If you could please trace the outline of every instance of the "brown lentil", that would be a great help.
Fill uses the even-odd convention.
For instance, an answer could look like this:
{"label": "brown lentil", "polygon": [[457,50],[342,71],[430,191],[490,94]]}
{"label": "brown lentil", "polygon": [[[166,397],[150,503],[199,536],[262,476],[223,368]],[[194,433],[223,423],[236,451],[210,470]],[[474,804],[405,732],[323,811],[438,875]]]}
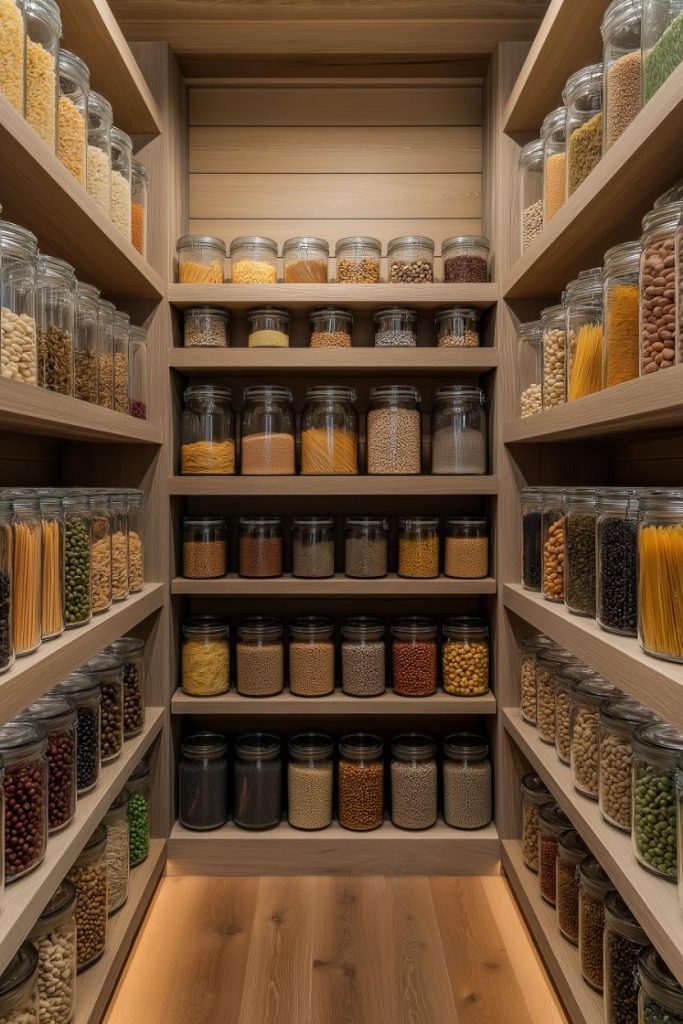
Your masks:
{"label": "brown lentil", "polygon": [[290,689],[292,693],[301,696],[313,697],[326,695],[334,691],[334,644],[330,642],[319,642],[289,642],[289,675]]}
{"label": "brown lentil", "polygon": [[384,764],[380,761],[358,763],[342,758],[339,763],[339,822],[342,827],[355,831],[367,831],[377,828],[383,823],[384,813]]}
{"label": "brown lentil", "polygon": [[280,537],[257,537],[241,536],[239,544],[239,571],[241,576],[249,578],[272,578],[282,575],[282,541]]}
{"label": "brown lentil", "polygon": [[488,537],[453,537],[447,536],[445,542],[445,575],[454,578],[473,579],[486,577],[488,573]]}
{"label": "brown lentil", "polygon": [[393,825],[408,830],[423,830],[433,826],[437,818],[437,768],[436,759],[420,761],[405,761],[393,758],[391,765],[391,813]]}
{"label": "brown lentil", "polygon": [[311,333],[310,344],[310,348],[348,348],[352,347],[352,341],[351,334],[345,331],[315,331]]}
{"label": "brown lentil", "polygon": [[226,543],[222,540],[215,540],[211,541],[183,541],[183,577],[197,579],[206,579],[222,577],[227,573],[227,562]]}
{"label": "brown lentil", "polygon": [[399,540],[399,555],[398,572],[399,576],[407,578],[436,578],[439,574],[439,541],[438,532],[430,535],[412,536],[401,536]]}
{"label": "brown lentil", "polygon": [[435,641],[403,641],[394,639],[392,646],[393,682],[394,693],[406,696],[427,696],[436,692],[437,684],[437,646]]}
{"label": "brown lentil", "polygon": [[432,262],[428,260],[417,259],[412,261],[400,260],[391,261],[389,270],[391,283],[424,283],[433,281],[433,271]]}

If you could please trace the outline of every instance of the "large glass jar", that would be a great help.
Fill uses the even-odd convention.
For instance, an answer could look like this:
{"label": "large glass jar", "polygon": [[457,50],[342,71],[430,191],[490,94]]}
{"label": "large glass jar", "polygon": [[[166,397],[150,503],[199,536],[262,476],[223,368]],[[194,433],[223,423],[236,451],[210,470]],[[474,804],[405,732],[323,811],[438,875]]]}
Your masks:
{"label": "large glass jar", "polygon": [[564,938],[574,945],[578,945],[579,937],[579,863],[588,856],[590,851],[576,831],[570,829],[560,834],[558,842],[556,870],[556,910],[559,929]]}
{"label": "large glass jar", "polygon": [[622,695],[618,688],[597,674],[576,682],[572,690],[570,760],[572,780],[577,791],[592,800],[598,800],[599,788],[598,782],[599,768],[599,743],[598,736],[601,707]]}
{"label": "large glass jar", "polygon": [[38,988],[40,1019],[45,1024],[70,1024],[74,1010],[75,1000],[77,943],[75,910],[76,904],[76,890],[71,882],[64,879],[48,902],[29,934],[28,939],[38,953]]}
{"label": "large glass jar", "polygon": [[126,787],[128,795],[129,841],[129,860],[131,868],[136,867],[147,858],[150,846],[150,821],[149,792],[150,788],[149,767],[145,761],[140,761],[129,778]]}
{"label": "large glass jar", "polygon": [[283,551],[281,518],[248,516],[240,518],[239,527],[239,575],[248,578],[274,578],[282,575]]}
{"label": "large glass jar", "polygon": [[209,347],[224,348],[229,346],[230,335],[229,330],[229,315],[227,311],[206,306],[202,306],[184,310],[183,322],[183,347]]}
{"label": "large glass jar", "polygon": [[[612,248],[604,256],[604,288],[603,301],[604,323],[602,387],[607,388],[639,377],[639,278],[642,249],[640,242],[628,242]],[[623,6],[625,0],[617,0]],[[629,6],[633,0],[626,0]]]}
{"label": "large glass jar", "polygon": [[304,284],[325,283],[328,279],[329,244],[323,239],[314,237],[295,237],[286,240],[283,245],[283,275],[285,283],[300,283]]}
{"label": "large glass jar", "polygon": [[436,390],[431,420],[431,474],[485,475],[487,466],[487,429],[483,390],[478,387],[463,385],[450,385]]}
{"label": "large glass jar", "polygon": [[5,1024],[38,1024],[41,1017],[39,1000],[38,977],[39,960],[37,950],[28,940],[22,944],[0,976],[0,1020]]}
{"label": "large glass jar", "polygon": [[62,260],[39,254],[37,261],[36,296],[36,311],[38,354],[38,384],[47,390],[69,396],[73,394],[74,334],[75,302],[75,279],[73,267]]}
{"label": "large glass jar", "polygon": [[42,529],[38,501],[26,494],[12,495],[12,504],[14,515],[14,594],[22,594],[22,600],[13,599],[14,641],[16,656],[28,655],[40,646],[42,635],[41,619],[42,545]]}
{"label": "large glass jar", "polygon": [[652,947],[647,947],[640,955],[638,962],[638,978],[640,985],[638,1000],[639,1013],[638,1024],[658,1024],[662,1022],[669,1024],[679,1024],[683,1019],[683,990],[664,962]]}
{"label": "large glass jar", "polygon": [[350,310],[328,307],[313,311],[310,315],[311,330],[310,341],[310,348],[352,348],[352,333],[353,315]]}
{"label": "large glass jar", "polygon": [[290,327],[291,317],[287,310],[273,307],[265,307],[251,310],[247,313],[248,335],[248,348],[281,348],[288,347],[290,343]]}
{"label": "large glass jar", "polygon": [[[642,256],[640,268],[640,314],[641,376],[672,367],[676,361],[677,298],[676,293],[675,237],[683,206],[679,200],[656,207],[644,217],[642,224]],[[683,7],[681,13],[681,24],[683,29]]]}
{"label": "large glass jar", "polygon": [[564,541],[565,547],[564,575],[565,579],[565,605],[571,613],[592,618],[596,615],[596,511],[597,495],[595,490],[588,488],[573,488],[567,491],[565,506]]}
{"label": "large glass jar", "polygon": [[229,627],[225,620],[217,617],[206,615],[185,620],[182,627],[182,660],[181,683],[183,692],[194,697],[216,696],[228,692],[230,683]]}
{"label": "large glass jar", "polygon": [[433,282],[434,277],[433,270],[434,248],[433,240],[424,236],[401,236],[388,241],[388,270],[390,283],[409,284]]}
{"label": "large glass jar", "polygon": [[67,875],[67,879],[74,885],[76,892],[77,968],[79,973],[100,959],[105,952],[107,939],[108,899],[107,859],[106,855],[107,829],[101,822],[84,847]]}
{"label": "large glass jar", "polygon": [[541,136],[543,143],[544,177],[543,194],[543,224],[549,223],[564,204],[566,196],[566,109],[563,105],[549,113],[545,118],[542,125]]}
{"label": "large glass jar", "polygon": [[123,666],[124,739],[128,740],[140,734],[144,726],[145,714],[145,643],[143,639],[131,636],[125,636],[111,643],[111,651],[122,660]]}
{"label": "large glass jar", "polygon": [[556,737],[556,709],[555,705],[557,672],[563,667],[576,664],[577,660],[573,655],[559,647],[554,645],[542,648],[537,654],[536,665],[537,707],[537,719],[536,724],[539,737],[543,742],[554,745]]}
{"label": "large glass jar", "polygon": [[39,506],[41,525],[41,617],[43,640],[53,638],[62,634],[65,628],[64,609],[64,515],[62,498],[57,493],[48,490],[39,493]]}
{"label": "large glass jar", "polygon": [[338,782],[339,822],[341,827],[354,831],[369,831],[380,827],[384,820],[384,749],[382,740],[375,735],[358,733],[343,737],[339,744]]}
{"label": "large glass jar", "polygon": [[639,984],[637,967],[640,953],[648,944],[647,936],[619,894],[614,890],[605,895],[605,920],[603,960],[604,972],[604,996],[605,1024],[638,1024],[638,1000]]}
{"label": "large glass jar", "polygon": [[605,14],[602,27],[604,70],[603,93],[604,119],[603,152],[607,152],[623,133],[640,111],[642,90],[641,77],[641,30],[642,0],[612,0]]}
{"label": "large glass jar", "polygon": [[435,693],[437,689],[437,625],[432,619],[418,616],[398,618],[392,625],[392,653],[393,687],[395,693],[406,697],[424,697]]}
{"label": "large glass jar", "polygon": [[115,411],[128,414],[130,402],[130,316],[117,310],[114,319],[113,348],[113,402]]}
{"label": "large glass jar", "polygon": [[[65,620],[67,629],[82,625],[90,621],[92,613],[91,574],[92,516],[88,495],[84,492],[68,491],[63,495],[64,517],[64,542]],[[112,561],[114,564],[114,552],[112,548]]]}
{"label": "large glass jar", "polygon": [[639,862],[651,871],[669,880],[675,881],[677,876],[677,847],[675,782],[677,761],[683,749],[683,734],[672,726],[661,722],[654,722],[637,729],[633,737],[633,776],[632,835],[634,852]]}
{"label": "large glass jar", "polygon": [[602,107],[603,63],[583,68],[573,74],[568,80],[563,94],[563,98],[567,111],[566,130],[567,142],[567,196],[571,196],[598,164],[602,155],[603,122]]}
{"label": "large glass jar", "polygon": [[421,470],[421,430],[420,395],[416,388],[408,385],[375,386],[370,391],[367,421],[367,474],[385,474],[390,475],[419,474]]}
{"label": "large glass jar", "polygon": [[335,674],[335,663],[334,626],[331,619],[310,615],[294,619],[290,626],[289,655],[289,684],[291,693],[302,697],[318,697],[334,692]]}
{"label": "large glass jar", "polygon": [[522,555],[521,580],[525,589],[540,592],[542,583],[542,515],[543,491],[536,488],[523,488],[521,495]]}
{"label": "large glass jar", "polygon": [[435,319],[437,347],[444,348],[478,347],[480,343],[480,319],[478,310],[459,306],[453,306],[436,312]]}
{"label": "large glass jar", "polygon": [[520,417],[525,418],[540,413],[542,409],[543,342],[543,334],[541,320],[519,324],[517,330],[518,352],[517,359],[518,387],[520,407]]}
{"label": "large glass jar", "polygon": [[284,653],[282,624],[274,618],[263,616],[256,616],[242,620],[238,625],[236,651],[237,690],[242,695],[257,697],[273,696],[281,692],[284,685]]}
{"label": "large glass jar", "polygon": [[47,845],[48,829],[48,780],[47,739],[40,727],[29,722],[15,720],[0,726],[0,753],[4,767],[4,835],[5,881],[9,883],[31,872],[42,863]]}
{"label": "large glass jar", "polygon": [[118,758],[121,752],[124,738],[123,721],[123,663],[119,654],[102,654],[90,658],[80,670],[98,681],[100,687],[101,697],[101,763],[104,765]]}
{"label": "large glass jar", "polygon": [[288,388],[275,386],[257,385],[244,388],[241,422],[241,475],[286,475],[295,473],[295,417],[292,392]]}
{"label": "large glass jar", "polygon": [[98,306],[98,403],[101,407],[114,408],[114,351],[113,347],[115,308],[111,302],[100,299]]}
{"label": "large glass jar", "polygon": [[442,245],[442,254],[444,270],[444,281],[458,283],[486,283],[489,278],[489,243],[488,238],[464,235],[451,237],[445,240]]}
{"label": "large glass jar", "polygon": [[635,636],[637,632],[637,583],[636,558],[638,492],[634,490],[612,489],[598,491],[596,540],[597,546],[596,619],[603,630],[627,636]]}
{"label": "large glass jar", "polygon": [[108,884],[108,914],[111,915],[123,907],[128,898],[129,882],[129,840],[128,795],[125,789],[118,794],[102,820],[107,830],[106,849]]}
{"label": "large glass jar", "polygon": [[528,773],[522,779],[522,856],[526,867],[535,872],[539,870],[539,811],[544,805],[553,803],[553,798],[549,791],[538,775],[534,773]]}
{"label": "large glass jar", "polygon": [[87,140],[87,113],[90,72],[84,61],[74,54],[66,50],[60,50],[58,56],[59,92],[58,125],[58,155],[61,162],[84,189],[86,184]]}
{"label": "large glass jar", "polygon": [[230,389],[208,385],[192,385],[184,390],[184,406],[181,425],[181,473],[187,475],[230,475],[235,473],[235,456],[234,423]]}
{"label": "large glass jar", "polygon": [[489,690],[489,629],[484,619],[474,617],[460,616],[447,619],[443,622],[442,671],[444,692],[456,696],[463,697],[478,696]]}
{"label": "large glass jar", "polygon": [[363,236],[353,236],[341,239],[337,241],[335,253],[336,259],[336,278],[339,283],[354,284],[372,284],[379,283],[381,279],[380,265],[382,249],[381,241],[373,237]]}
{"label": "large glass jar", "polygon": [[644,104],[649,101],[683,60],[683,0],[643,0],[642,29],[643,95]]}
{"label": "large glass jar", "polygon": [[144,493],[141,489],[127,491],[128,507],[128,587],[131,594],[140,592],[144,586]]}
{"label": "large glass jar", "polygon": [[398,575],[404,578],[429,579],[439,577],[439,555],[440,543],[438,518],[420,516],[418,517],[401,517],[399,521],[399,542]]}
{"label": "large glass jar", "polygon": [[346,518],[345,531],[345,575],[352,578],[381,578],[387,575],[388,545],[388,525],[386,519],[366,516],[358,517]]}
{"label": "large glass jar", "polygon": [[49,834],[57,833],[71,823],[76,812],[77,786],[76,769],[77,713],[73,703],[64,696],[47,694],[29,706],[23,713],[21,717],[39,726],[47,739],[48,787],[48,826]]}
{"label": "large glass jar", "polygon": [[465,579],[481,579],[488,576],[488,524],[485,518],[470,516],[459,516],[446,519],[444,545],[444,573],[447,577]]}
{"label": "large glass jar", "polygon": [[333,757],[334,743],[331,737],[314,733],[305,733],[292,737],[288,746],[289,756],[287,777],[288,821],[292,827],[306,831],[320,830],[330,826],[332,819],[332,810],[334,767]]}
{"label": "large glass jar", "polygon": [[335,569],[334,521],[332,517],[316,516],[307,516],[293,518],[292,525],[292,576],[299,578],[316,579],[333,577]]}
{"label": "large glass jar", "polygon": [[147,234],[149,178],[146,170],[141,162],[133,158],[131,164],[131,241],[134,247],[145,260],[147,257]]}
{"label": "large glass jar", "polygon": [[417,343],[417,326],[418,320],[417,311],[403,307],[383,307],[374,312],[374,341],[375,347],[386,347],[390,348],[401,347],[415,347]]}
{"label": "large glass jar", "polygon": [[218,285],[223,283],[224,277],[226,254],[226,247],[223,240],[212,236],[200,235],[187,235],[178,239],[176,246],[178,270],[178,282],[189,284],[211,284]]}
{"label": "large glass jar", "polygon": [[213,579],[225,576],[228,568],[226,523],[223,517],[187,517],[183,518],[183,536],[182,573],[185,578],[194,579]]}
{"label": "large glass jar", "polygon": [[109,219],[111,211],[111,148],[110,133],[113,123],[113,114],[111,104],[97,92],[91,91],[88,98],[88,136],[86,181],[88,194]]}
{"label": "large glass jar", "polygon": [[543,580],[542,589],[543,597],[548,601],[563,602],[565,594],[565,517],[564,513],[565,495],[563,491],[552,487],[544,490],[542,506]]}
{"label": "large glass jar", "polygon": [[422,830],[432,827],[437,821],[437,798],[438,776],[435,741],[430,737],[411,733],[397,736],[391,743],[391,819],[394,826],[411,831]]}
{"label": "large glass jar", "polygon": [[56,694],[66,697],[76,707],[77,719],[76,772],[78,797],[93,789],[96,785],[99,777],[101,759],[100,749],[101,694],[98,680],[81,672],[73,673],[53,689]]}
{"label": "large glass jar", "polygon": [[74,351],[74,397],[97,405],[98,395],[98,328],[99,290],[91,285],[77,282],[75,316]]}
{"label": "large glass jar", "polygon": [[541,805],[538,810],[538,828],[539,832],[538,861],[539,886],[542,898],[552,906],[556,906],[556,875],[557,853],[560,835],[571,827],[571,823],[568,817],[557,804],[553,803],[551,798],[549,802]]}
{"label": "large glass jar", "polygon": [[25,118],[41,140],[55,153],[57,148],[57,119],[59,84],[57,69],[57,60],[62,29],[59,5],[53,0],[25,0],[26,34],[26,87]]}
{"label": "large glass jar", "polygon": [[594,857],[587,857],[580,863],[579,894],[579,953],[582,975],[587,984],[601,993],[603,989],[604,961],[605,897],[612,888],[610,879]]}
{"label": "large glass jar", "polygon": [[129,337],[129,413],[136,418],[146,420],[147,416],[147,332],[145,328],[137,326],[131,326]]}
{"label": "large glass jar", "polygon": [[520,709],[524,720],[530,724],[536,725],[537,717],[537,686],[536,682],[537,660],[538,653],[545,648],[556,646],[553,642],[543,635],[531,635],[520,640]]}
{"label": "large glass jar", "polygon": [[283,778],[282,743],[277,737],[263,733],[254,733],[238,739],[235,744],[234,773],[234,818],[236,826],[251,830],[261,830],[274,828],[281,822]]}
{"label": "large glass jar", "polygon": [[308,388],[301,426],[301,473],[309,475],[321,475],[358,474],[358,419],[355,407],[357,396],[356,390],[350,387],[323,385]]}
{"label": "large glass jar", "polygon": [[521,232],[521,251],[525,252],[543,228],[543,189],[544,147],[542,139],[536,139],[524,146],[521,151],[518,166],[520,186]]}
{"label": "large glass jar", "polygon": [[345,694],[357,697],[372,697],[380,695],[386,691],[386,649],[384,624],[378,619],[362,616],[346,619],[341,628],[341,661],[342,689]]}
{"label": "large glass jar", "polygon": [[35,300],[37,240],[35,235],[21,227],[6,221],[0,221],[0,372],[1,376],[31,384],[37,384],[37,348]]}
{"label": "large glass jar", "polygon": [[567,368],[566,357],[566,345],[567,339],[566,316],[564,305],[556,305],[542,310],[541,316],[543,355],[542,394],[542,405],[544,410],[564,404],[566,400]]}
{"label": "large glass jar", "polygon": [[129,562],[128,551],[128,496],[126,491],[112,491],[109,495],[109,508],[111,531],[111,563],[112,597],[114,602],[125,600],[129,596],[128,581],[128,566]]}
{"label": "large glass jar", "polygon": [[623,698],[602,704],[600,708],[599,737],[599,808],[604,819],[617,828],[630,834],[632,822],[632,780],[633,738],[635,730],[654,721],[655,716],[646,708],[634,700]]}
{"label": "large glass jar", "polygon": [[566,293],[567,345],[566,367],[567,371],[567,400],[571,402],[601,390],[603,373],[603,285],[604,277],[602,267],[581,272],[578,278],[568,285]]}
{"label": "large glass jar", "polygon": [[664,491],[639,494],[638,553],[638,634],[641,647],[648,653],[667,660],[683,662],[683,608],[681,604],[679,582],[683,566],[683,491]]}
{"label": "large glass jar", "polygon": [[444,820],[450,827],[467,830],[483,828],[490,823],[492,814],[492,772],[487,740],[479,735],[468,733],[456,733],[446,737],[443,742],[443,798]]}
{"label": "large glass jar", "polygon": [[596,672],[587,666],[579,664],[571,664],[559,667],[555,675],[555,748],[556,754],[561,763],[569,765],[571,761],[572,725],[571,721],[573,690],[575,685],[585,679],[597,676]]}
{"label": "large glass jar", "polygon": [[223,736],[209,732],[190,735],[182,740],[180,746],[181,755],[178,770],[178,814],[180,823],[184,828],[200,831],[214,830],[224,825],[228,818],[228,742]]}
{"label": "large glass jar", "polygon": [[274,284],[277,280],[277,264],[278,250],[277,243],[269,238],[257,236],[244,236],[232,240],[230,247],[231,271],[231,279],[234,284],[252,285],[257,284]]}
{"label": "large glass jar", "polygon": [[14,560],[14,540],[12,523],[13,519],[12,504],[0,498],[0,675],[8,670],[14,662],[13,592]]}
{"label": "large glass jar", "polygon": [[3,6],[3,58],[0,64],[0,92],[14,108],[23,116],[25,108],[25,76],[26,39],[23,0],[9,0]]}

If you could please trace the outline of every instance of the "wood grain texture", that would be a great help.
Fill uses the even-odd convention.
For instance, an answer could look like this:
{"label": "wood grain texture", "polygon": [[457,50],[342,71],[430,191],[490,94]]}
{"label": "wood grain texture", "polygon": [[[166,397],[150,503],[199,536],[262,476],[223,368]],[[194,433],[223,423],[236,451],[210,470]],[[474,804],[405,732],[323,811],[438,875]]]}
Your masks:
{"label": "wood grain texture", "polygon": [[340,575],[327,579],[302,579],[286,574],[279,578],[266,580],[248,579],[234,575],[212,580],[195,580],[176,577],[171,582],[171,594],[219,596],[234,598],[262,597],[272,599],[288,599],[293,597],[324,598],[381,597],[385,598],[414,596],[417,600],[420,596],[448,599],[461,595],[492,594],[496,592],[496,581],[491,578],[475,580],[458,580],[445,577],[424,580],[403,578],[391,574],[380,580],[359,580]]}
{"label": "wood grain texture", "polygon": [[479,308],[488,308],[495,304],[499,288],[494,284],[476,284],[472,285],[436,283],[398,286],[390,284],[340,286],[334,283],[315,285],[238,285],[228,284],[208,286],[196,285],[170,285],[168,291],[169,301],[179,309],[204,304],[230,309],[247,309],[254,306],[271,304],[292,309],[312,309],[317,305],[341,305],[353,309],[371,309],[378,306],[400,304],[415,308],[435,310],[440,306],[450,304],[462,304]]}
{"label": "wood grain texture", "polygon": [[246,12],[251,17],[269,19],[281,14],[291,18],[315,16],[321,18],[344,16],[355,18],[424,18],[447,17],[457,19],[475,16],[482,19],[543,17],[548,0],[391,0],[285,0],[192,0],[112,0],[112,8],[119,19],[123,20],[148,17],[160,19],[170,17],[191,21],[201,16],[218,21],[242,18]]}
{"label": "wood grain texture", "polygon": [[[269,716],[297,718],[322,715],[343,716],[358,714],[375,718],[390,715],[420,716],[491,715],[496,714],[496,700],[493,693],[470,697],[456,697],[441,691],[428,698],[417,700],[403,698],[389,689],[385,694],[372,699],[358,699],[343,693],[338,687],[335,693],[323,698],[301,698],[287,690],[276,696],[268,698],[264,706]],[[192,697],[178,690],[173,694],[172,707],[173,714],[202,715],[249,716],[259,712],[253,699],[233,691],[217,697]]]}
{"label": "wood grain texture", "polygon": [[488,58],[483,54],[433,54],[427,59],[420,55],[384,53],[362,54],[270,54],[266,63],[262,54],[229,55],[215,52],[178,56],[179,64],[189,86],[211,85],[216,86],[238,82],[242,85],[259,85],[276,80],[287,85],[310,83],[329,86],[347,84],[352,80],[360,84],[403,85],[417,81],[454,85],[479,84],[486,73]]}
{"label": "wood grain texture", "polygon": [[468,349],[425,347],[387,350],[368,346],[357,346],[350,350],[298,348],[269,351],[266,363],[262,352],[254,349],[234,347],[218,350],[195,347],[171,349],[168,355],[169,365],[187,376],[198,374],[262,374],[266,364],[270,375],[293,374],[308,376],[318,374],[350,374],[354,376],[404,375],[446,372],[476,374],[486,373],[497,365],[497,350],[492,347]]}
{"label": "wood grain texture", "polygon": [[171,477],[169,491],[171,495],[244,497],[253,496],[273,497],[304,496],[391,496],[400,497],[421,496],[427,498],[431,496],[484,495],[497,493],[497,479],[491,476],[461,477],[417,475],[413,477],[388,476],[328,477],[297,476],[285,477],[197,477],[181,476]]}

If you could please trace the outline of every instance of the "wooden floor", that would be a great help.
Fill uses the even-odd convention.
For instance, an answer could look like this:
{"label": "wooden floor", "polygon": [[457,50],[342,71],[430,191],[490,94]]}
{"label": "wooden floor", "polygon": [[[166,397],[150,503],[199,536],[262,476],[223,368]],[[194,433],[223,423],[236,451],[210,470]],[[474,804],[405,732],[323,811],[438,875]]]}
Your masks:
{"label": "wooden floor", "polygon": [[162,880],[106,1018],[106,1024],[379,1024],[567,1024],[504,878],[386,877],[213,878],[171,877]]}

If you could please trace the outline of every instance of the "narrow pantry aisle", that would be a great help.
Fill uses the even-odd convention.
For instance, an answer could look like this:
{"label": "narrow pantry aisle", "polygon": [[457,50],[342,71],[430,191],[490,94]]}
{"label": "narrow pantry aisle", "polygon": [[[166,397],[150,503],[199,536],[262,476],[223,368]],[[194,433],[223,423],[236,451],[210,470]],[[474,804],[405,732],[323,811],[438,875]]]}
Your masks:
{"label": "narrow pantry aisle", "polygon": [[111,1005],[105,1024],[365,1024],[568,1024],[504,878],[348,877],[204,878],[167,876],[159,887]]}

